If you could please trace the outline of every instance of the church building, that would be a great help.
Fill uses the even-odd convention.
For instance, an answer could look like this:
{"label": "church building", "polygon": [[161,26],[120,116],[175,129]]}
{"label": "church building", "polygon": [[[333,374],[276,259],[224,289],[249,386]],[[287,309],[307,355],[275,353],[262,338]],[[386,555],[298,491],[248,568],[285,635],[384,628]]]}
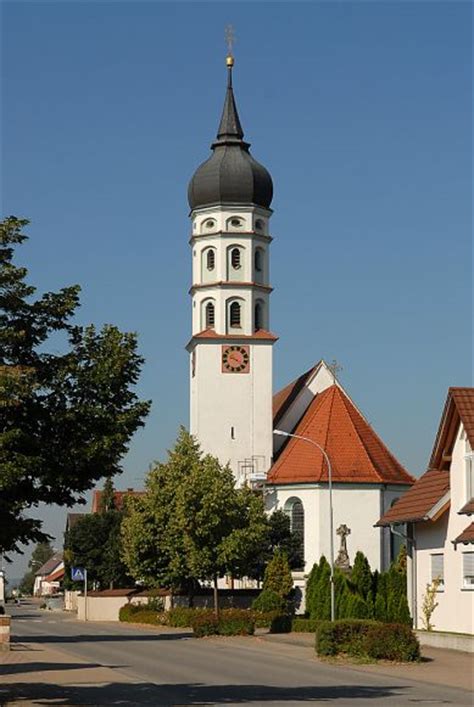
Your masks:
{"label": "church building", "polygon": [[381,441],[323,360],[277,393],[273,394],[273,347],[277,339],[270,328],[270,257],[273,184],[269,171],[251,156],[238,114],[232,86],[234,58],[227,56],[227,85],[223,111],[211,156],[198,167],[189,183],[188,197],[191,211],[192,289],[192,336],[187,348],[190,355],[190,430],[205,451],[230,464],[238,484],[248,484],[263,491],[269,512],[281,507],[289,514],[293,530],[300,534],[304,555],[304,565],[294,579],[304,582],[304,576],[323,553],[329,557],[329,482],[327,462],[318,447],[323,448],[331,465],[334,534],[338,529],[350,561],[359,549],[367,555],[373,569],[385,569],[398,548],[388,529],[373,527],[382,514],[415,481]]}

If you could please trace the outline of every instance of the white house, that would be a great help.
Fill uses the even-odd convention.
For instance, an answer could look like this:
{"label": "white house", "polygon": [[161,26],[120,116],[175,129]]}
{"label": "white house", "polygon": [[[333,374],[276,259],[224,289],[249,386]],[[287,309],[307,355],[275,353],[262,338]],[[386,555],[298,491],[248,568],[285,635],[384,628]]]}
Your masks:
{"label": "white house", "polygon": [[408,565],[408,584],[410,608],[416,628],[424,628],[422,606],[426,588],[436,578],[441,579],[436,598],[438,605],[432,617],[435,630],[441,631],[472,634],[474,621],[474,524],[469,518],[474,512],[474,388],[451,387],[449,391],[431,456],[429,470],[417,480],[413,487],[379,520],[378,525],[399,530],[398,523],[407,524],[409,560]]}
{"label": "white house", "polygon": [[325,363],[321,361],[274,396],[274,427],[306,439],[275,437],[274,462],[265,485],[268,510],[283,509],[290,515],[292,529],[300,534],[304,549],[304,563],[300,580],[323,555],[330,557],[328,466],[321,451],[307,440],[317,443],[325,450],[332,467],[334,531],[343,524],[351,531],[346,541],[351,561],[359,549],[366,555],[373,569],[385,570],[398,552],[400,543],[391,541],[390,533],[383,529],[373,527],[380,516],[380,509],[388,509],[415,481],[387,448],[335,378]]}
{"label": "white house", "polygon": [[64,577],[64,563],[62,553],[54,553],[50,559],[39,568],[35,575],[33,594],[35,596],[47,596],[55,593],[60,590],[61,583]]}

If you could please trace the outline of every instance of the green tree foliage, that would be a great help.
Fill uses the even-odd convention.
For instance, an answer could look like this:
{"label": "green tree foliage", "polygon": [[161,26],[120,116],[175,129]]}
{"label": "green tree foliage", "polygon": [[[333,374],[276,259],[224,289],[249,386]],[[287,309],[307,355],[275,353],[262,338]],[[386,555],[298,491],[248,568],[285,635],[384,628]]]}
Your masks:
{"label": "green tree foliage", "polygon": [[123,558],[132,577],[138,581],[142,581],[149,587],[165,587],[175,589],[191,588],[194,581],[188,566],[185,550],[184,536],[176,522],[178,507],[178,489],[187,483],[193,468],[199,468],[202,456],[197,441],[182,427],[174,448],[168,452],[168,460],[164,463],[156,463],[149,473],[146,480],[146,493],[144,497],[127,499],[125,519],[122,524]]}
{"label": "green tree foliage", "polygon": [[253,565],[249,572],[249,576],[259,581],[263,579],[265,568],[272,558],[276,550],[280,550],[286,554],[290,568],[293,570],[301,567],[303,563],[301,548],[301,542],[297,535],[291,531],[291,525],[289,516],[282,510],[280,509],[273,512],[267,519],[267,530],[266,537],[255,560]]}
{"label": "green tree foliage", "polygon": [[49,541],[45,541],[37,544],[32,553],[32,555],[28,565],[29,570],[25,574],[19,587],[20,591],[24,594],[31,595],[33,592],[35,576],[36,572],[51,558],[54,553],[54,551]]}
{"label": "green tree foliage", "polygon": [[353,584],[362,598],[366,601],[372,593],[372,574],[369,562],[362,552],[358,551],[355,557],[353,566],[350,577]]}
{"label": "green tree foliage", "polygon": [[276,550],[272,559],[266,567],[263,584],[263,589],[274,593],[283,598],[287,598],[293,587],[293,580],[288,560],[286,554],[280,550]]}
{"label": "green tree foliage", "polygon": [[115,502],[115,492],[113,482],[111,478],[107,478],[104,483],[104,486],[101,494],[100,501],[100,511],[105,512],[116,509]]}
{"label": "green tree foliage", "polygon": [[65,560],[66,574],[65,586],[73,586],[70,577],[70,567],[75,566],[87,568],[88,583],[101,589],[131,587],[133,582],[122,559],[122,549],[120,529],[123,518],[123,512],[112,509],[107,511],[87,514],[76,523],[68,532],[65,537]]}
{"label": "green tree foliage", "polygon": [[[18,550],[20,542],[43,541],[48,537],[41,529],[40,519],[24,516],[24,511],[42,503],[72,506],[101,478],[111,477],[120,471],[119,461],[127,450],[130,438],[143,421],[149,409],[149,403],[139,401],[134,390],[143,361],[136,351],[137,343],[135,334],[125,334],[109,324],[98,332],[93,326],[81,327],[72,325],[71,320],[79,305],[79,286],[72,286],[34,298],[35,288],[26,282],[27,269],[13,264],[14,250],[27,239],[23,231],[28,221],[10,217],[0,223],[0,406],[2,411],[0,425],[0,552]],[[63,353],[51,353],[51,336],[61,334],[65,339]]]}
{"label": "green tree foliage", "polygon": [[183,537],[184,541],[186,561],[192,576],[199,580],[213,581],[215,589],[215,611],[218,612],[217,578],[226,574],[236,577],[246,576],[253,564],[254,559],[266,535],[267,525],[262,496],[254,493],[246,487],[236,489],[233,474],[228,466],[222,467],[216,458],[206,454],[199,463],[192,468],[186,482],[180,485],[177,491],[177,512],[174,521],[175,535]]}

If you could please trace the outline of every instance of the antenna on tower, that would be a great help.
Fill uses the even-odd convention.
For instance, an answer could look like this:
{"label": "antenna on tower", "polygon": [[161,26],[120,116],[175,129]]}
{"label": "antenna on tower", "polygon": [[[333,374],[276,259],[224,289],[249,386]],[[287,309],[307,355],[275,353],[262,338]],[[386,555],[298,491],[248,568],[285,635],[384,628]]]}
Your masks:
{"label": "antenna on tower", "polygon": [[226,62],[227,66],[231,68],[234,64],[233,46],[234,46],[236,40],[235,38],[235,34],[233,26],[229,23],[225,28],[225,39],[227,46],[227,52]]}

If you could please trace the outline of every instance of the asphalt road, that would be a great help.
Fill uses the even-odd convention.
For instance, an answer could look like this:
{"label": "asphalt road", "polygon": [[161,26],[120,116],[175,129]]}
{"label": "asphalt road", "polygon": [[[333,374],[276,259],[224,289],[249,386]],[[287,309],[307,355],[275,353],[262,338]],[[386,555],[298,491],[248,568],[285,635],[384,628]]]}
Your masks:
{"label": "asphalt road", "polygon": [[[15,642],[40,644],[65,654],[68,666],[81,659],[95,665],[110,667],[116,680],[95,684],[80,682],[68,687],[42,683],[35,686],[33,673],[30,684],[21,686],[23,699],[36,699],[29,704],[92,705],[119,705],[125,707],[142,704],[162,706],[201,705],[239,705],[281,707],[334,702],[339,707],[350,705],[396,706],[433,705],[472,705],[472,696],[466,691],[378,674],[369,674],[355,668],[318,662],[310,648],[266,641],[256,638],[226,638],[196,639],[185,633],[163,633],[155,630],[110,623],[84,623],[60,612],[43,612],[31,606],[13,608],[13,634]],[[57,670],[59,665],[50,665],[48,669]]]}

